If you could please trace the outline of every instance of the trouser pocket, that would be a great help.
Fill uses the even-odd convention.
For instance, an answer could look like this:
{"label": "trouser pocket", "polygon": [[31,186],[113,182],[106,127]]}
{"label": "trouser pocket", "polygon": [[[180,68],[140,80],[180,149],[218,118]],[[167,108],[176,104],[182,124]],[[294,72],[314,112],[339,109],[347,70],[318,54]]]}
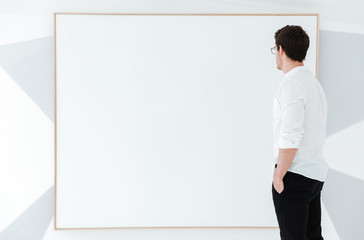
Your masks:
{"label": "trouser pocket", "polygon": [[287,171],[287,172],[283,178],[283,182],[284,188],[282,192],[280,193],[274,188],[274,184],[272,181],[272,191],[276,194],[280,196],[284,195],[286,192],[290,192],[294,188],[296,183],[300,180],[298,175],[297,174]]}

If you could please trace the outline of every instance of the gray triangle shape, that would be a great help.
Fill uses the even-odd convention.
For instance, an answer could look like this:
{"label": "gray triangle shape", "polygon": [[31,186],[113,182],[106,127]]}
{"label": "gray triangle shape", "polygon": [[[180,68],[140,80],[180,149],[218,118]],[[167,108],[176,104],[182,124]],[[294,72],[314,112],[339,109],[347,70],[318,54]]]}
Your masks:
{"label": "gray triangle shape", "polygon": [[54,123],[54,47],[53,36],[40,38],[6,45],[0,46],[0,65],[4,70],[24,91],[37,105],[49,118]]}
{"label": "gray triangle shape", "polygon": [[19,216],[8,226],[0,233],[0,240],[42,240],[48,228],[54,213],[53,211],[54,207],[54,186],[52,186],[40,197],[31,205]]}
{"label": "gray triangle shape", "polygon": [[330,168],[322,192],[322,200],[339,237],[344,240],[363,240],[363,228],[364,222],[363,218],[364,214],[364,181],[355,177]]}

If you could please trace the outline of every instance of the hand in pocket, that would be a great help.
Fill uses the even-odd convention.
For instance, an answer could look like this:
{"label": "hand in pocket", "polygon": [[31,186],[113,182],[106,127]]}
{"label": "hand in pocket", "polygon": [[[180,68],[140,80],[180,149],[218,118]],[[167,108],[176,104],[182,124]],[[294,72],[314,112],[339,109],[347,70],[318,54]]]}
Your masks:
{"label": "hand in pocket", "polygon": [[278,193],[280,194],[282,193],[284,189],[284,185],[283,180],[274,180],[273,182],[273,186]]}

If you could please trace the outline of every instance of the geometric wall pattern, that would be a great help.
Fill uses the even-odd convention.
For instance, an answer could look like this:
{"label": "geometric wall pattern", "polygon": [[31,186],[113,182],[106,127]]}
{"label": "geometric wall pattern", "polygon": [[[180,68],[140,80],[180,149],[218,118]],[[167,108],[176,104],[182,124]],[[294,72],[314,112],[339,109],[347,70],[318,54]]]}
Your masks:
{"label": "geometric wall pattern", "polygon": [[[106,232],[102,230],[54,232],[52,222],[54,203],[53,188],[54,178],[54,156],[53,148],[54,114],[53,101],[54,77],[53,36],[0,46],[0,131],[6,134],[0,134],[0,195],[0,239],[116,239],[124,238],[133,239],[196,239],[245,239],[245,235],[252,239],[279,239],[278,229],[248,229],[210,230],[203,232],[196,229],[172,230],[112,230]],[[329,31],[320,31],[319,80],[322,84],[328,99],[328,134],[324,155],[330,167],[322,193],[323,233],[325,239],[339,239],[356,240],[363,239],[364,213],[364,152],[363,148],[364,138],[364,70],[363,66],[364,46],[364,35]],[[27,131],[28,127],[38,131]],[[14,128],[22,130],[17,132]]]}

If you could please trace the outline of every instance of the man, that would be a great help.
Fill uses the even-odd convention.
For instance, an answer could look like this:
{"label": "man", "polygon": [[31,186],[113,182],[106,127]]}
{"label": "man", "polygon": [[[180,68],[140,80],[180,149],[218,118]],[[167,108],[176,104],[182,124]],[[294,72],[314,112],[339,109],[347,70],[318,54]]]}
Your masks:
{"label": "man", "polygon": [[328,170],[328,166],[322,156],[322,152],[326,136],[327,103],[325,94],[320,84],[311,71],[306,68],[303,63],[309,46],[309,38],[305,31],[299,26],[287,25],[276,32],[274,37],[276,46],[271,49],[276,58],[277,68],[285,73],[285,78],[281,83],[274,98],[273,113],[274,162],[275,166],[272,187],[272,197],[279,226],[281,239],[286,240],[322,240],[321,230],[321,192]]}

